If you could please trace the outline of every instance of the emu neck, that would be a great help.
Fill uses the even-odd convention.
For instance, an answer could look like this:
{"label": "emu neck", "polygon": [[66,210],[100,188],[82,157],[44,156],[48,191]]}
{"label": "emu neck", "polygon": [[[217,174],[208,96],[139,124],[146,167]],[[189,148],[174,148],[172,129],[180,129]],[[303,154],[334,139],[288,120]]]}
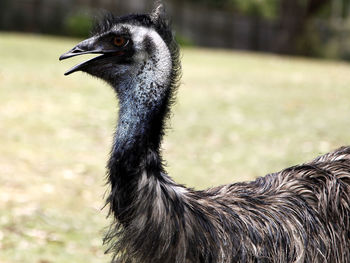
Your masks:
{"label": "emu neck", "polygon": [[[169,95],[164,88],[151,81],[148,86],[144,87],[136,85],[128,87],[130,94],[119,94],[120,105],[119,114],[119,119],[115,136],[111,157],[108,164],[109,172],[109,178],[111,185],[111,194],[108,201],[111,209],[115,216],[122,224],[127,225],[130,219],[130,215],[134,213],[132,206],[135,198],[138,198],[138,187],[140,183],[142,175],[146,175],[147,177],[160,178],[163,174],[162,162],[159,149],[163,131],[164,119],[167,112]],[[150,97],[149,95],[151,90],[158,91],[157,96]]]}
{"label": "emu neck", "polygon": [[[136,207],[132,205],[135,199],[139,197],[138,189],[142,176],[146,174],[147,178],[159,178],[164,175],[160,153],[160,146],[163,133],[163,128],[169,107],[169,102],[171,95],[171,89],[170,78],[172,67],[171,55],[166,45],[159,35],[153,32],[148,32],[149,36],[145,38],[146,45],[149,49],[139,53],[135,59],[137,66],[126,76],[122,77],[114,87],[117,93],[119,101],[119,118],[110,160],[108,164],[109,172],[109,178],[111,185],[111,194],[108,201],[111,205],[111,210],[119,221],[127,225],[130,217]],[[149,50],[153,50],[152,54]]]}
{"label": "emu neck", "polygon": [[147,152],[152,151],[158,154],[161,141],[164,120],[167,109],[167,96],[165,93],[164,88],[155,82],[150,82],[143,85],[136,84],[137,80],[124,84],[123,90],[129,91],[127,94],[118,93],[120,107],[119,112],[119,118],[113,146],[112,157],[119,161],[113,165],[123,166],[125,169],[144,168],[144,159]]}

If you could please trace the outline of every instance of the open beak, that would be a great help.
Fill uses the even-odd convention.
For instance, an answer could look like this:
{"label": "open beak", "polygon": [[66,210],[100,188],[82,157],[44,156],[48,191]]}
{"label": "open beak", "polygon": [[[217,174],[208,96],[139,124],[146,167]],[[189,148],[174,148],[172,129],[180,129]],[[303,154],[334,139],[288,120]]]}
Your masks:
{"label": "open beak", "polygon": [[68,75],[77,71],[84,70],[84,67],[85,69],[87,65],[89,65],[94,61],[107,57],[109,57],[113,55],[118,55],[118,50],[113,50],[107,49],[104,46],[96,44],[99,41],[96,41],[95,37],[93,37],[83,41],[78,44],[73,48],[59,57],[59,60],[62,60],[70,58],[75,56],[87,54],[102,54],[98,56],[88,60],[76,65],[63,74]]}

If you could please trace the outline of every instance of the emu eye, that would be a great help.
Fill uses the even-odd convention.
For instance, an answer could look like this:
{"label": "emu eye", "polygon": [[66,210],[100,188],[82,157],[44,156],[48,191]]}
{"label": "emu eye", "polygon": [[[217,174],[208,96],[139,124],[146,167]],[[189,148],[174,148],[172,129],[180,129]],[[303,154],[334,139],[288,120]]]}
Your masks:
{"label": "emu eye", "polygon": [[120,36],[115,36],[113,40],[114,45],[118,47],[121,47],[126,45],[127,43],[127,41],[124,37]]}

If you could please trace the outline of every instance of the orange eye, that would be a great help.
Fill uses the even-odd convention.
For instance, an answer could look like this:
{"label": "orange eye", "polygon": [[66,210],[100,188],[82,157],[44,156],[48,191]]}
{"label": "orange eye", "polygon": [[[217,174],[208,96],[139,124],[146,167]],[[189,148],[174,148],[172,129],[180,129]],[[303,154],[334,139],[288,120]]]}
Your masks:
{"label": "orange eye", "polygon": [[114,45],[120,47],[125,45],[126,43],[127,42],[125,38],[121,36],[115,36],[113,41]]}

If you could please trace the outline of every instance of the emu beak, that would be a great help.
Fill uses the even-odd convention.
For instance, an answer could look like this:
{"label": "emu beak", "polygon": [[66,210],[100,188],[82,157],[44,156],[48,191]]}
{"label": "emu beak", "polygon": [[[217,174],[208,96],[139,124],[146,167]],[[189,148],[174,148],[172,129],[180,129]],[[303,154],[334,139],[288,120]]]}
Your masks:
{"label": "emu beak", "polygon": [[[96,53],[100,53],[103,51],[98,49],[94,48],[94,42],[95,42],[94,38],[90,38],[83,41],[78,44],[73,48],[59,57],[59,60],[62,60],[70,58],[76,56],[86,54]],[[98,55],[98,57],[88,60],[76,65],[63,74],[68,75],[72,73],[83,69],[90,62],[95,59],[99,57]]]}
{"label": "emu beak", "polygon": [[63,74],[68,75],[77,71],[79,71],[83,70],[94,61],[98,60],[99,59],[111,56],[114,54],[117,55],[120,51],[113,49],[108,48],[104,46],[103,47],[103,42],[98,41],[98,39],[94,37],[85,40],[76,45],[76,46],[67,52],[63,54],[59,57],[59,60],[62,60],[70,58],[75,56],[87,54],[101,54],[101,55],[88,60],[76,65]]}

